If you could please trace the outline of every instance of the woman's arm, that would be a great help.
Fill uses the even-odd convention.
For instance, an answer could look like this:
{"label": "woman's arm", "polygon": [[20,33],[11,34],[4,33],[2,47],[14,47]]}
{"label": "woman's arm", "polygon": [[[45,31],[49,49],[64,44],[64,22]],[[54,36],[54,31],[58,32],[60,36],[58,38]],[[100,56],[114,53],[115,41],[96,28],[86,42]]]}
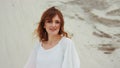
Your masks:
{"label": "woman's arm", "polygon": [[66,45],[65,43],[66,48],[64,56],[64,60],[63,63],[62,68],[80,68],[80,60],[76,49],[74,44],[70,39],[69,41]]}

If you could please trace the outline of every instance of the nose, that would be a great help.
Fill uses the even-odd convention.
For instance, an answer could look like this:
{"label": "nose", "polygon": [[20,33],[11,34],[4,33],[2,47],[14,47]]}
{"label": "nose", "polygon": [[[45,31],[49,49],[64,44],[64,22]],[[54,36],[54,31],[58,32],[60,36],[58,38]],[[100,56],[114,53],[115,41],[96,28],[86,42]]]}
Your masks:
{"label": "nose", "polygon": [[55,21],[54,23],[53,21],[52,26],[55,27],[56,25]]}

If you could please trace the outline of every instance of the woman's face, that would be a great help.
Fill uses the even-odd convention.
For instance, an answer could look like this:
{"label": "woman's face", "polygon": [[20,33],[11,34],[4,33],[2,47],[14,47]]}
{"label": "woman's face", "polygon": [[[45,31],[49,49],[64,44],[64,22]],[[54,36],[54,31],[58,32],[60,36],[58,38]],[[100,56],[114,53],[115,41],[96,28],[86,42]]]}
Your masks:
{"label": "woman's face", "polygon": [[46,30],[49,36],[50,35],[58,35],[58,33],[60,29],[60,26],[61,22],[60,24],[60,19],[58,15],[56,15],[51,19],[53,20],[46,20],[45,23],[44,27]]}

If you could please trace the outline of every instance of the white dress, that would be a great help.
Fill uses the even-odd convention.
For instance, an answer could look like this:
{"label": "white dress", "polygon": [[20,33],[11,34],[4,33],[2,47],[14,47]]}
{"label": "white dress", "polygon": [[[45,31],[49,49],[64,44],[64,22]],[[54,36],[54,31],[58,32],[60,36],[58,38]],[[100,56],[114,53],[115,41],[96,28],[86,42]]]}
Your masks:
{"label": "white dress", "polygon": [[31,54],[28,59],[27,63],[25,64],[24,68],[80,68],[80,60],[76,50],[74,44],[71,39],[64,37],[63,36],[61,40],[60,40],[58,44],[51,48],[46,50],[41,46],[42,42],[38,42],[34,48]]}

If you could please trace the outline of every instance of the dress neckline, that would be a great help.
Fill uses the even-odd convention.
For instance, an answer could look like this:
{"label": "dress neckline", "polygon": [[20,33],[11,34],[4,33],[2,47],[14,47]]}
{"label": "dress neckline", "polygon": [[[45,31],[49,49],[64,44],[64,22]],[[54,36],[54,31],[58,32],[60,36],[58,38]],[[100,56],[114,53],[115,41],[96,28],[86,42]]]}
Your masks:
{"label": "dress neckline", "polygon": [[43,48],[42,46],[42,42],[40,42],[40,47],[42,50],[43,51],[48,52],[53,50],[57,48],[60,44],[64,37],[62,37],[56,45],[51,48],[47,49]]}

